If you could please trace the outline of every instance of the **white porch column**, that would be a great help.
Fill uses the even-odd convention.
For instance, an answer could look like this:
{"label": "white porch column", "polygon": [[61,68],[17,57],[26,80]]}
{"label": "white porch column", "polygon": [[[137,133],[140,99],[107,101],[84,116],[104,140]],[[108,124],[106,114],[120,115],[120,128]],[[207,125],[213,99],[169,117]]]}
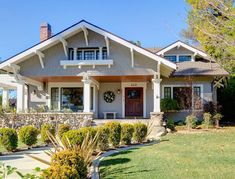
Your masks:
{"label": "white porch column", "polygon": [[4,107],[8,107],[9,105],[9,90],[7,88],[3,88],[2,97],[2,106]]}
{"label": "white porch column", "polygon": [[82,80],[82,81],[84,85],[83,86],[83,105],[84,107],[83,112],[90,112],[91,100],[90,98],[91,94],[90,96],[91,88],[91,79],[90,81],[89,77],[87,77]]}
{"label": "white porch column", "polygon": [[153,95],[154,103],[153,112],[161,112],[160,105],[160,98],[161,100],[160,91],[160,84],[162,80],[163,79],[152,79],[153,85]]}
{"label": "white porch column", "polygon": [[25,90],[25,84],[17,84],[17,112],[24,112],[25,103],[24,105],[25,98],[25,94],[24,96]]}
{"label": "white porch column", "polygon": [[74,59],[72,60],[77,60],[77,48],[74,48]]}

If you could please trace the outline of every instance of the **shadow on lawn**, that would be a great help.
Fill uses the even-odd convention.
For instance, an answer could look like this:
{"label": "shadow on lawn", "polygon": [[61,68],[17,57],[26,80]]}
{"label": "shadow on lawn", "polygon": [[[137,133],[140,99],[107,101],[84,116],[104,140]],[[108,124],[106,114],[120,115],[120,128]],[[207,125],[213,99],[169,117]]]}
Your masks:
{"label": "shadow on lawn", "polygon": [[129,174],[134,174],[148,172],[152,170],[149,170],[145,169],[132,171],[131,170],[134,166],[125,167],[115,168],[111,168],[109,165],[108,167],[100,169],[100,173],[102,178],[109,179],[110,177],[110,179],[118,177],[121,172],[123,177],[124,175],[129,176],[131,175]]}

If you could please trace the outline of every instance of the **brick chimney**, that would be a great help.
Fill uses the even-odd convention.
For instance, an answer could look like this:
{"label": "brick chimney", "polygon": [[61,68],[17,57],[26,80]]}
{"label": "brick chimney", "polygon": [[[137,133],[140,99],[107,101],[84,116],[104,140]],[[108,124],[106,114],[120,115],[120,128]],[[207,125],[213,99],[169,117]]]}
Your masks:
{"label": "brick chimney", "polygon": [[45,40],[46,40],[51,37],[52,31],[51,33],[51,28],[50,24],[46,23],[42,23],[40,27],[40,42],[44,41]]}

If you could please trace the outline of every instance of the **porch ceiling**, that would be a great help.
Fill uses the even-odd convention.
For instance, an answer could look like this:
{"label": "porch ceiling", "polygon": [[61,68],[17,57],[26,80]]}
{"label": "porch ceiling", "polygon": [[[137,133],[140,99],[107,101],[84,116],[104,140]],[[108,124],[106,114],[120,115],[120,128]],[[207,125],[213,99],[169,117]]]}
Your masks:
{"label": "porch ceiling", "polygon": [[[151,81],[151,80],[153,77],[153,75],[138,75],[134,76],[92,76],[92,78],[93,78],[99,82],[140,82]],[[43,82],[81,82],[82,78],[81,76],[52,76],[48,77],[29,77],[31,78],[38,81]]]}

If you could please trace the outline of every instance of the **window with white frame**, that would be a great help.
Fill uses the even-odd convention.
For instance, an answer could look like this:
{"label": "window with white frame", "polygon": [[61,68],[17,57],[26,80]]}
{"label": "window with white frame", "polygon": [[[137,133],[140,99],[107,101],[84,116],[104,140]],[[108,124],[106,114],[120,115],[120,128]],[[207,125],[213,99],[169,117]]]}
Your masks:
{"label": "window with white frame", "polygon": [[181,62],[192,61],[192,55],[180,55],[182,54],[178,55],[172,55],[168,54],[170,55],[166,55],[163,57],[173,62]]}
{"label": "window with white frame", "polygon": [[[52,87],[51,90],[51,110],[56,110],[54,111],[60,110],[69,109],[74,112],[82,111],[83,109],[83,88],[81,87]],[[93,110],[94,108],[94,101],[93,103],[94,97],[94,89],[95,88],[91,87],[91,98],[90,96],[91,104],[91,108],[89,109]]]}
{"label": "window with white frame", "polygon": [[190,55],[179,55],[178,62],[192,61],[192,56]]}
{"label": "window with white frame", "polygon": [[187,86],[167,86],[169,87],[164,87],[163,92],[163,97],[166,98],[170,98],[175,99],[178,103],[181,110],[189,110],[191,109],[198,110],[202,109],[201,88],[200,86],[195,86],[191,87]]}
{"label": "window with white frame", "polygon": [[[74,48],[69,48],[69,58],[67,59],[72,60],[99,60],[100,58],[100,52],[99,48],[77,48],[77,52],[76,55],[78,56],[74,57]],[[101,59],[108,59],[107,52],[107,48],[105,47],[104,46],[101,50]]]}
{"label": "window with white frame", "polygon": [[177,62],[177,56],[175,55],[166,55],[163,57],[173,62]]}

